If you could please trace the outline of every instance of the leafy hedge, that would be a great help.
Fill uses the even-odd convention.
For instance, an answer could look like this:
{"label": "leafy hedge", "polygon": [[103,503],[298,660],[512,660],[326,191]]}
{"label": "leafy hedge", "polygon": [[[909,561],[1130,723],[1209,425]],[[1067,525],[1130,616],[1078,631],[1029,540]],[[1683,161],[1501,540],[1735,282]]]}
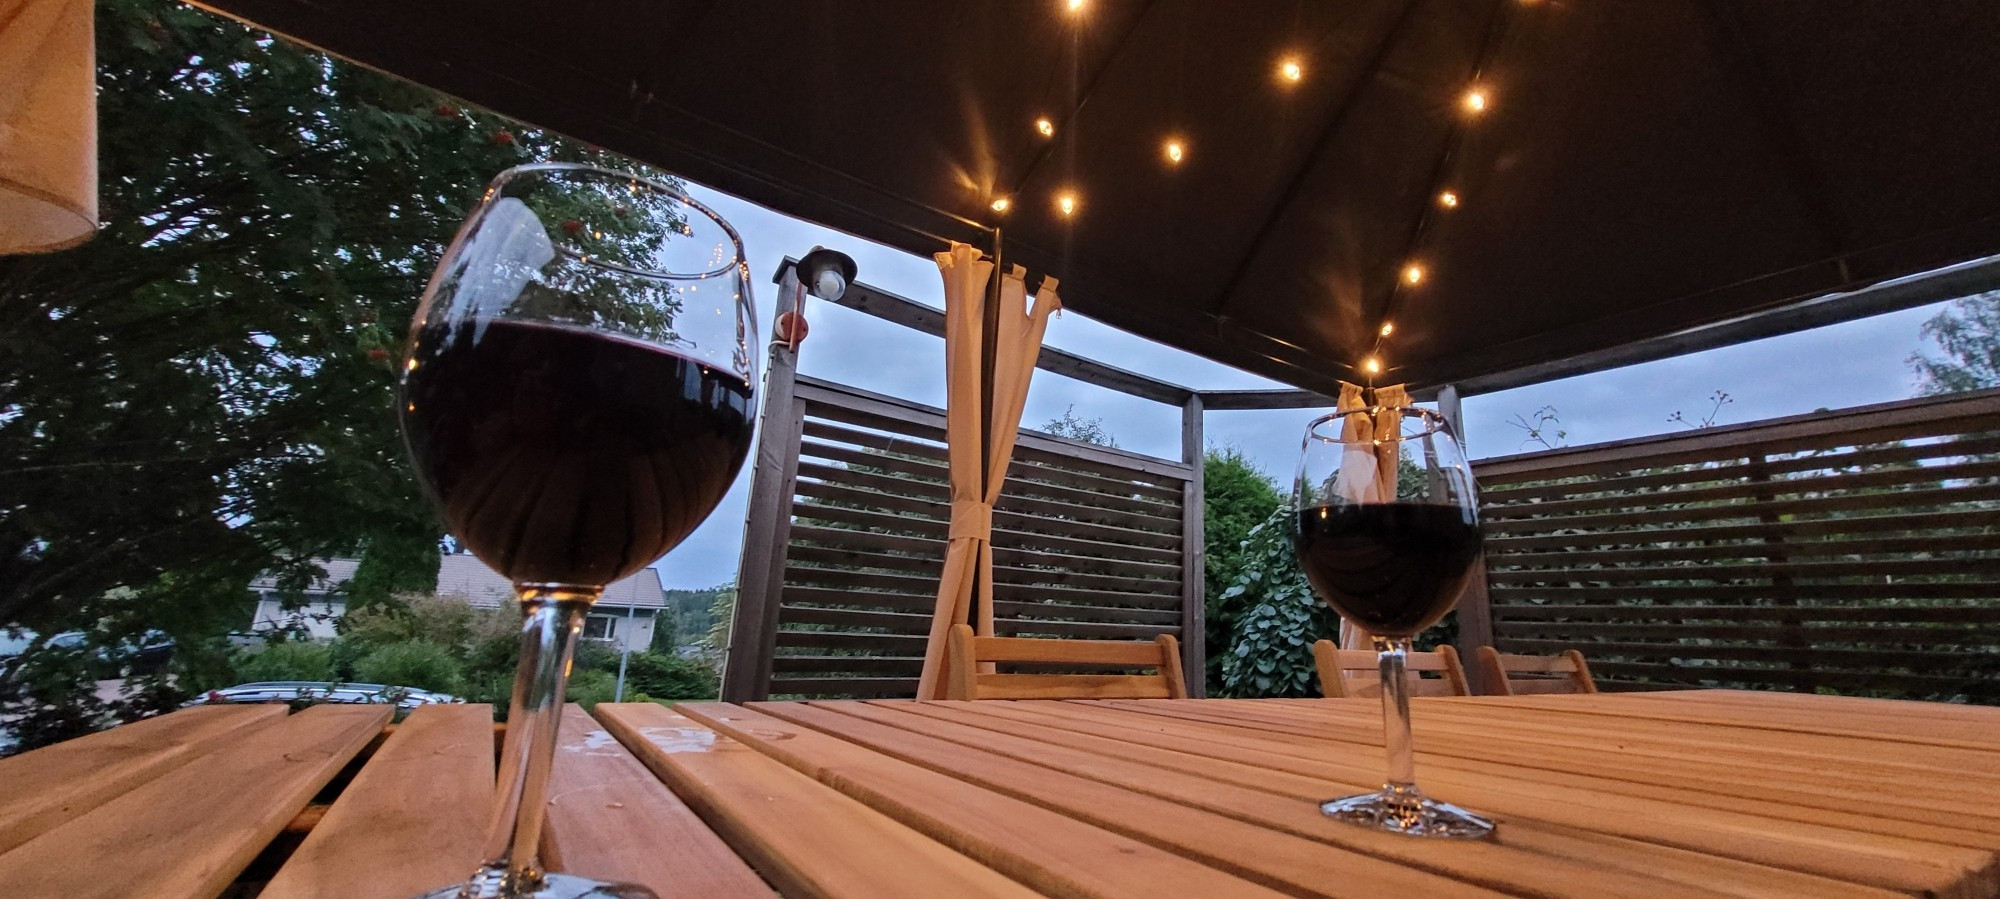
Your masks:
{"label": "leafy hedge", "polygon": [[1221,655],[1221,695],[1240,697],[1303,697],[1320,695],[1310,648],[1315,640],[1337,634],[1338,617],[1314,596],[1297,562],[1287,509],[1280,508],[1251,530],[1240,552],[1241,566],[1233,583],[1222,593],[1221,602],[1241,608],[1229,643]]}

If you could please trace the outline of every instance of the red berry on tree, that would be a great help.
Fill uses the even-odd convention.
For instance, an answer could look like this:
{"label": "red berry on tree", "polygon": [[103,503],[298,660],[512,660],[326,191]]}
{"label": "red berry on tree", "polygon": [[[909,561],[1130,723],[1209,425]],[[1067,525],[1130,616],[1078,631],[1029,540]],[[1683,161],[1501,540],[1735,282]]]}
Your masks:
{"label": "red berry on tree", "polygon": [[583,224],[577,219],[572,218],[565,220],[562,224],[563,230],[568,234],[574,236],[581,232],[583,228]]}
{"label": "red berry on tree", "polygon": [[458,114],[458,109],[450,104],[446,103],[441,103],[433,108],[433,113],[438,116],[447,118],[454,117]]}
{"label": "red berry on tree", "polygon": [[378,347],[367,350],[367,356],[373,362],[381,363],[388,360],[390,355],[388,351],[383,348]]}
{"label": "red berry on tree", "polygon": [[510,146],[515,143],[515,139],[511,132],[506,130],[501,130],[494,133],[491,138],[491,143],[495,146]]}

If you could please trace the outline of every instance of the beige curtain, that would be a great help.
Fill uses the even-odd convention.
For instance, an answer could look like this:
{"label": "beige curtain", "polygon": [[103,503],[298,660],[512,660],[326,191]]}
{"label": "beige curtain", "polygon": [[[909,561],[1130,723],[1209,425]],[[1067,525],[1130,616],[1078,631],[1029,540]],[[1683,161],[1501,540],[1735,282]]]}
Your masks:
{"label": "beige curtain", "polygon": [[[945,684],[943,669],[947,634],[954,623],[971,623],[981,636],[993,633],[991,531],[992,505],[997,501],[1009,466],[1029,385],[1050,314],[1061,306],[1055,277],[1044,279],[1031,311],[1026,303],[1025,271],[1020,265],[1003,274],[998,299],[1000,305],[993,370],[983,370],[983,353],[988,281],[994,266],[968,245],[954,243],[949,251],[935,255],[945,285],[948,439],[952,505],[948,545],[918,693],[920,699],[943,699]],[[983,455],[983,386],[992,383],[992,436],[990,453]]]}
{"label": "beige curtain", "polygon": [[[1343,460],[1334,485],[1334,494],[1354,502],[1388,502],[1397,495],[1401,422],[1400,410],[1410,405],[1408,394],[1403,384],[1373,388],[1371,405],[1369,393],[1360,386],[1342,382],[1336,412],[1342,414]],[[1338,631],[1342,649],[1372,649],[1372,637],[1343,618]],[[1366,671],[1344,672],[1349,690],[1358,690],[1379,683],[1379,674]]]}
{"label": "beige curtain", "polygon": [[79,244],[93,235],[97,226],[97,164],[92,0],[0,0],[0,254],[52,251]]}

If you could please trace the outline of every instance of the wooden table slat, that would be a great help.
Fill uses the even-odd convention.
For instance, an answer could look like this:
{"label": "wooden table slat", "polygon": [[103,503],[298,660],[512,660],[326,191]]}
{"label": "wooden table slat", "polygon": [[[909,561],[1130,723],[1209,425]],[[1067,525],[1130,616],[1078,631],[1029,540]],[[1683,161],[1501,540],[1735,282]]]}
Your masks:
{"label": "wooden table slat", "polygon": [[890,896],[1031,897],[1034,892],[760,752],[666,708],[650,703],[600,704],[594,713],[603,726],[681,797],[761,874],[787,895],[873,899]]}
{"label": "wooden table slat", "polygon": [[565,709],[549,791],[548,832],[542,859],[548,867],[604,881],[635,883],[649,888],[662,899],[726,899],[773,896],[773,891],[744,861],[614,737],[574,703]]}
{"label": "wooden table slat", "polygon": [[[834,703],[841,711],[802,705],[769,703],[755,709],[870,748],[884,757],[921,765],[1103,829],[1144,841],[1174,853],[1296,895],[1330,895],[1353,891],[1387,895],[1492,895],[1492,891],[1337,845],[1226,816],[1197,804],[1080,776],[1070,764],[1043,765],[950,742],[925,732],[923,719],[881,719],[853,703]],[[1313,810],[1321,831],[1332,833],[1341,826]],[[1087,760],[1069,756],[1062,761],[1087,765]]]}
{"label": "wooden table slat", "polygon": [[0,760],[0,853],[133,789],[198,756],[211,743],[285,718],[283,706],[198,706]]}
{"label": "wooden table slat", "polygon": [[210,897],[219,894],[337,772],[379,734],[393,710],[384,705],[318,705],[224,743],[159,777],[0,855],[0,882],[16,895],[95,899]]}
{"label": "wooden table slat", "polygon": [[463,880],[479,865],[488,811],[494,793],[495,757],[490,705],[427,705],[413,710],[342,792],[318,824],[259,895],[259,899],[407,899],[421,891]]}
{"label": "wooden table slat", "polygon": [[[1505,819],[1524,818],[1866,884],[1913,892],[1944,892],[1968,883],[1990,892],[1998,884],[1993,853],[1899,837],[1849,831],[1796,819],[1765,818],[1722,809],[1693,808],[1672,803],[1489,778],[1419,766],[1419,779],[1431,794]],[[1380,777],[1380,751],[1371,747],[1330,754],[1322,739],[1250,730],[1200,704],[1134,700],[1067,705],[1090,727],[1126,727],[1117,716],[1135,717],[1159,730],[1126,730],[1151,743],[1173,742],[1219,758],[1255,757],[1257,764],[1353,784]]]}
{"label": "wooden table slat", "polygon": [[[1340,784],[1243,763],[1122,742],[1108,737],[1051,727],[1013,704],[980,704],[975,710],[959,703],[881,703],[878,710],[981,728],[977,735],[960,729],[960,739],[1031,757],[1135,789],[1143,789],[1276,829],[1361,848],[1379,857],[1520,893],[1610,895],[1687,893],[1716,886],[1719,875],[1726,875],[1732,895],[1772,897],[1886,896],[1892,893],[1807,875],[1529,821],[1511,822],[1493,842],[1451,844],[1442,851],[1437,844],[1372,833],[1328,820],[1318,812],[1317,802],[1343,791],[1356,791],[1373,784]],[[1133,779],[1126,767],[1145,766],[1177,773],[1183,777]],[[1673,886],[1647,881],[1646,876],[1672,881]]]}
{"label": "wooden table slat", "polygon": [[1091,825],[932,770],[890,759],[848,742],[782,720],[755,710],[719,704],[682,704],[679,710],[725,733],[1048,895],[1071,897],[1154,897],[1174,895],[1277,896],[1277,892],[1163,849]]}

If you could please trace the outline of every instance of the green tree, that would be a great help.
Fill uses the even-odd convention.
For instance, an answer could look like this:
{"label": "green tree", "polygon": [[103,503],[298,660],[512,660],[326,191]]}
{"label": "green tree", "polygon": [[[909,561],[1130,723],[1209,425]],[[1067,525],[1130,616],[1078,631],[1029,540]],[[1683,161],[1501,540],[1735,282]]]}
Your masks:
{"label": "green tree", "polygon": [[1919,392],[1928,395],[2000,387],[2000,291],[1992,291],[1955,300],[1925,323],[1921,330],[1923,336],[1935,342],[1943,355],[1935,357],[1919,351],[1907,358],[1919,378]]}
{"label": "green tree", "polygon": [[1118,444],[1114,436],[1104,427],[1102,417],[1082,418],[1076,415],[1072,403],[1062,415],[1051,419],[1041,425],[1038,430],[1056,436],[1091,444],[1117,448]]}
{"label": "green tree", "polygon": [[1273,515],[1283,502],[1274,483],[1235,447],[1208,450],[1204,456],[1204,554],[1205,638],[1209,651],[1206,677],[1210,690],[1221,690],[1222,648],[1230,645],[1238,621],[1246,608],[1239,594],[1225,598],[1225,593],[1242,571],[1245,560],[1245,541],[1253,528]]}
{"label": "green tree", "polygon": [[[570,141],[461,106],[433,92],[293,46],[190,7],[153,0],[100,0],[97,17],[101,232],[78,249],[0,260],[0,545],[0,622],[48,634],[78,628],[108,642],[160,627],[188,653],[241,621],[246,586],[259,572],[272,571],[294,592],[318,573],[310,559],[359,554],[356,599],[369,603],[422,582],[434,571],[440,532],[403,463],[392,407],[394,362],[405,325],[436,259],[490,176],[508,166],[537,159],[602,159]],[[47,706],[12,678],[0,711],[33,711]]]}

